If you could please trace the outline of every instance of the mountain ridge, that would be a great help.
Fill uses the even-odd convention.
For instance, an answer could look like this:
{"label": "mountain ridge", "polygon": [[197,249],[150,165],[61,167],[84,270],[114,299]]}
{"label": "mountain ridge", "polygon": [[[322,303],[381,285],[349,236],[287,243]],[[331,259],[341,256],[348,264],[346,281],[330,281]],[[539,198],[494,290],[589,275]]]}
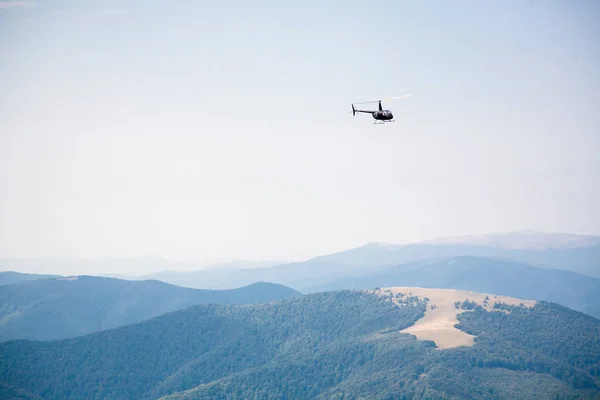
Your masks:
{"label": "mountain ridge", "polygon": [[551,301],[588,314],[600,318],[600,280],[575,273],[570,271],[547,269],[500,259],[465,256],[456,257],[417,261],[387,268],[359,276],[341,278],[337,281],[323,282],[320,287],[314,287],[313,291],[351,289],[364,289],[388,286],[406,286],[431,288],[465,290],[526,299]]}
{"label": "mountain ridge", "polygon": [[260,282],[235,289],[225,290],[205,290],[180,287],[156,280],[138,281],[131,281],[83,275],[51,279],[43,279],[0,286],[0,341],[15,339],[52,340],[69,338],[134,323],[172,311],[203,303],[241,304],[245,303],[266,302],[302,295],[298,292],[283,285]]}
{"label": "mountain ridge", "polygon": [[5,285],[23,282],[32,280],[52,278],[57,278],[62,277],[61,275],[43,274],[35,274],[25,273],[14,271],[0,271],[0,286]]}

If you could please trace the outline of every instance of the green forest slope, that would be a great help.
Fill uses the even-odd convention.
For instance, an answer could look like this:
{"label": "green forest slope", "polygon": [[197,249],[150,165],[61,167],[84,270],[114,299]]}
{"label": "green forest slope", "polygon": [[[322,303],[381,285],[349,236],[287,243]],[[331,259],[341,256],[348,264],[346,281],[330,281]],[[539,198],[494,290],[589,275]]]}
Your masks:
{"label": "green forest slope", "polygon": [[406,296],[400,300],[401,307],[370,292],[342,291],[316,294],[276,302],[241,306],[201,305],[163,315],[137,324],[66,340],[50,342],[13,341],[0,344],[0,386],[8,398],[80,399],[85,398],[140,399],[223,399],[432,399],[459,398],[486,399],[508,398],[515,399],[597,398],[600,394],[600,320],[551,303],[539,302],[532,308],[511,306],[506,310],[485,311],[477,306],[459,316],[460,328],[476,336],[475,346],[440,350],[430,341],[417,341],[413,335],[398,333],[423,316],[427,306],[427,300]]}

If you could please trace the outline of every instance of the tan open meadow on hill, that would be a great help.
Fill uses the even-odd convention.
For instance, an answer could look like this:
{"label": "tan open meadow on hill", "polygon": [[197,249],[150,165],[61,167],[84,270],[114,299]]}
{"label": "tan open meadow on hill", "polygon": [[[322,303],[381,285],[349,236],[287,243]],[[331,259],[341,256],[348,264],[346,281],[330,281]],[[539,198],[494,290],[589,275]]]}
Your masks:
{"label": "tan open meadow on hill", "polygon": [[458,314],[470,311],[454,307],[456,302],[471,301],[480,305],[490,311],[494,310],[494,304],[501,303],[512,305],[522,304],[528,307],[533,307],[536,303],[535,301],[518,299],[504,296],[451,289],[435,289],[415,287],[393,287],[374,290],[381,296],[388,294],[394,295],[399,293],[410,296],[415,296],[421,299],[429,298],[425,315],[413,325],[401,331],[415,336],[420,340],[429,340],[434,341],[439,349],[446,349],[461,346],[474,346],[474,336],[466,333],[456,328]]}

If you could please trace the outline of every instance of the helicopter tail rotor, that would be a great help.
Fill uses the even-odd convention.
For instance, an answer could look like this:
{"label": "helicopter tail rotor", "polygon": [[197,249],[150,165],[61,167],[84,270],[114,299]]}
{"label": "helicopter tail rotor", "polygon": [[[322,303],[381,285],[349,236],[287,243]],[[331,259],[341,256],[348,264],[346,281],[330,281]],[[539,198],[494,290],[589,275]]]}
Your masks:
{"label": "helicopter tail rotor", "polygon": [[356,110],[354,106],[354,104],[352,104],[352,112],[354,117],[356,113]]}

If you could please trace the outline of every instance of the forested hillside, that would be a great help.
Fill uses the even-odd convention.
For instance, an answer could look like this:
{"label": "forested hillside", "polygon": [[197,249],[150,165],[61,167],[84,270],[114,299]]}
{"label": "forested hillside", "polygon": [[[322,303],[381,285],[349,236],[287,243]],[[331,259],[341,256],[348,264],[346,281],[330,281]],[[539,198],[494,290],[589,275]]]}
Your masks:
{"label": "forested hillside", "polygon": [[244,304],[277,300],[302,295],[292,289],[278,284],[258,283],[245,287],[229,290],[204,290],[184,288],[157,281],[128,281],[111,278],[82,276],[66,278],[36,280],[10,285],[0,286],[0,341],[15,339],[50,340],[67,338],[138,322],[161,314],[199,304],[213,303],[228,304]]}
{"label": "forested hillside", "polygon": [[491,312],[465,302],[471,310],[460,315],[460,328],[477,335],[475,346],[440,350],[430,341],[418,341],[414,336],[398,332],[410,326],[423,316],[428,306],[426,299],[409,296],[380,297],[372,292],[341,291],[316,294],[276,302],[241,306],[202,305],[174,312],[133,325],[66,340],[51,342],[11,341],[0,345],[0,373],[4,392],[27,400],[40,396],[46,399],[108,398],[115,399],[207,399],[436,399],[457,398],[488,399],[509,398],[514,399],[597,398],[600,394],[600,321],[557,305],[541,302],[532,307],[506,306]]}

